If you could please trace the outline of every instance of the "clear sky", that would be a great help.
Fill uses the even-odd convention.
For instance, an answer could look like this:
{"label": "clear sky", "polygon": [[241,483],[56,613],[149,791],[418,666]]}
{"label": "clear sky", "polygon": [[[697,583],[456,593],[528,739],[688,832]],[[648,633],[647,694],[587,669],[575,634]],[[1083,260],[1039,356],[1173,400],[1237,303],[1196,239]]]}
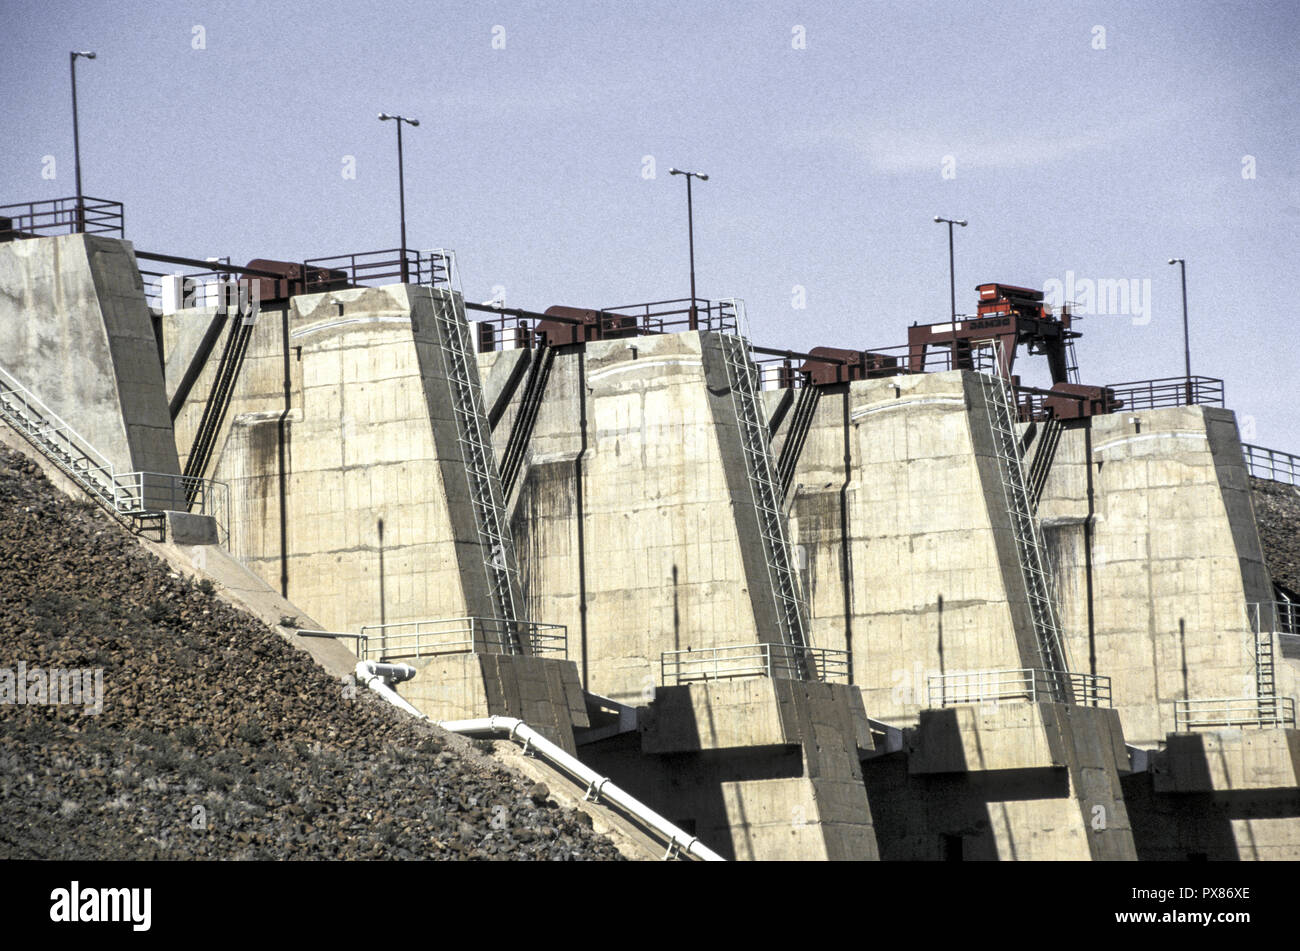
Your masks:
{"label": "clear sky", "polygon": [[1187,258],[1193,372],[1223,378],[1247,441],[1300,453],[1300,287],[1296,251],[1300,220],[1300,5],[1295,2],[1123,2],[591,3],[89,2],[0,0],[0,204],[74,194],[67,51],[93,48],[99,58],[77,63],[85,193],[125,202],[127,235],[139,249],[186,255],[298,259],[397,246],[395,126],[376,120],[381,110],[420,118],[404,135],[410,246],[456,248],[468,298],[486,301],[501,286],[513,307],[608,306],[688,294],[685,190],[672,165],[708,172],[694,190],[699,294],[745,299],[756,343],[781,347],[902,345],[908,325],[948,315],[947,229],[931,220],[937,214],[971,221],[956,233],[957,311],[974,311],[974,284],[992,280],[1041,288],[1087,281],[1130,281],[1130,302],[1094,301],[1079,350],[1085,383],[1181,375],[1183,366],[1179,273],[1166,259]]}

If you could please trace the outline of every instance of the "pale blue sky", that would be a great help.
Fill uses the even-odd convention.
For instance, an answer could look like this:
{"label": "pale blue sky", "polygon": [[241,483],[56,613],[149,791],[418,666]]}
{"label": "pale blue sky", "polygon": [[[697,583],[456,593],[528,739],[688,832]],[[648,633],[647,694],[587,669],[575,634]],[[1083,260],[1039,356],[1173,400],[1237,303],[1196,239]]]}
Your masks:
{"label": "pale blue sky", "polygon": [[[141,249],[191,255],[297,259],[397,245],[394,127],[375,118],[380,110],[417,116],[422,126],[405,132],[410,245],[457,249],[468,297],[486,300],[500,284],[515,307],[604,306],[687,294],[684,184],[666,173],[673,164],[711,174],[695,191],[699,293],[745,298],[756,342],[776,347],[902,345],[908,323],[942,320],[948,309],[947,229],[930,221],[936,213],[971,220],[957,235],[958,312],[974,310],[974,284],[990,280],[1033,286],[1074,278],[1150,281],[1150,315],[1097,315],[1084,322],[1080,354],[1085,382],[1108,382],[1182,374],[1181,308],[1174,255],[1187,258],[1194,372],[1223,378],[1250,441],[1300,453],[1297,239],[1300,228],[1300,4],[1274,3],[557,3],[82,3],[0,0],[0,204],[73,194],[67,50],[90,47],[99,59],[78,64],[85,192],[125,202],[128,237]],[[43,156],[56,156],[58,179],[41,178]],[[806,309],[791,307],[796,284],[806,289]],[[344,156],[355,156],[356,179],[342,177]],[[643,178],[644,156],[655,157],[657,177]],[[194,26],[202,26],[207,49],[193,50]],[[793,49],[794,27],[803,27],[807,48]],[[495,26],[504,27],[505,49],[492,48]],[[1243,178],[1243,156],[1253,156],[1255,178]],[[956,177],[942,177],[944,156],[952,156]]]}

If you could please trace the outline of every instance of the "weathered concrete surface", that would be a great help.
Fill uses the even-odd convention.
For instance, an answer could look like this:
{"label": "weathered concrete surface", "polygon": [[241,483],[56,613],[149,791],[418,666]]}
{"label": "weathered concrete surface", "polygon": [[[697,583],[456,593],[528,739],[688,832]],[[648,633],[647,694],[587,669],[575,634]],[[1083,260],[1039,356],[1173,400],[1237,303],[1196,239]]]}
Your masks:
{"label": "weathered concrete surface", "polygon": [[496,715],[519,718],[571,753],[576,752],[573,735],[573,726],[586,727],[589,721],[574,662],[556,659],[492,653],[459,653],[412,661],[419,671],[416,677],[398,687],[398,691],[407,701],[435,721],[465,719]]}
{"label": "weathered concrete surface", "polygon": [[[497,614],[484,565],[487,553],[478,533],[435,313],[452,305],[444,293],[426,287],[392,285],[294,297],[286,311],[263,311],[256,320],[223,435],[218,440],[212,472],[233,487],[233,548],[252,570],[311,611],[326,631],[358,632],[364,625]],[[563,660],[466,654],[413,662],[422,673],[399,690],[435,720],[502,714],[521,717],[567,748],[573,749],[572,727],[588,725],[574,665]],[[167,339],[177,341],[177,359],[169,375],[174,388],[203,316],[184,311],[169,319]],[[181,432],[192,435],[215,375],[211,368],[195,383],[182,416]]]}
{"label": "weathered concrete surface", "polygon": [[[159,542],[140,537],[139,543],[169,564],[173,570],[197,581],[207,580],[213,584],[215,595],[275,628],[295,646],[308,652],[316,663],[333,675],[350,680],[357,658],[345,644],[331,639],[302,637],[291,628],[279,626],[285,617],[294,618],[297,626],[306,629],[319,629],[320,625],[300,608],[289,602],[219,545],[207,544],[187,544],[170,538]],[[0,424],[0,443],[21,451],[38,464],[47,478],[64,493],[75,498],[85,498],[84,490],[8,426]]]}
{"label": "weathered concrete surface", "polygon": [[0,325],[6,329],[1,365],[88,441],[118,472],[137,471],[176,474],[179,470],[153,326],[130,242],[93,235],[69,235],[0,243]]}
{"label": "weathered concrete surface", "polygon": [[[1295,795],[1300,808],[1300,733],[1297,729],[1270,728],[1266,729],[1233,729],[1168,735],[1166,749],[1157,758],[1153,769],[1154,789],[1157,793],[1226,792],[1265,790],[1289,790]],[[1300,850],[1300,835],[1293,844]],[[1294,831],[1300,834],[1300,824]]]}
{"label": "weathered concrete surface", "polygon": [[[513,519],[523,589],[533,616],[568,625],[577,634],[586,688],[624,703],[640,704],[658,682],[662,652],[774,641],[780,635],[724,365],[715,333],[695,332],[592,343],[557,354],[527,457]],[[481,354],[480,365],[490,378],[509,371],[506,354]],[[514,415],[513,408],[500,422],[495,439],[500,450]]]}
{"label": "weathered concrete surface", "polygon": [[[823,394],[797,466],[791,520],[793,537],[805,548],[814,644],[852,651],[853,682],[862,689],[872,717],[896,724],[914,723],[927,704],[927,678],[942,673],[1041,666],[1014,539],[1011,533],[981,385],[976,374],[960,371],[855,382]],[[775,443],[779,452],[786,434],[784,425]]]}
{"label": "weathered concrete surface", "polygon": [[1128,761],[1119,719],[1114,710],[1050,703],[1007,702],[982,706],[961,706],[922,712],[918,728],[906,732],[908,752],[864,764],[869,794],[881,803],[877,828],[882,858],[930,859],[953,856],[970,859],[1133,860],[1137,855],[1124,801],[1118,764]]}
{"label": "weathered concrete surface", "polygon": [[1207,860],[1212,861],[1264,860],[1294,861],[1300,858],[1300,796],[1297,792],[1293,738],[1281,739],[1282,730],[1250,732],[1253,736],[1200,734],[1179,737],[1166,753],[1156,755],[1153,770],[1124,777],[1123,785],[1139,857],[1145,861]]}
{"label": "weathered concrete surface", "polygon": [[[1094,417],[1090,428],[1069,429],[1063,434],[1040,509],[1057,575],[1064,628],[1080,669],[1108,676],[1129,743],[1155,747],[1174,726],[1174,700],[1189,698],[1246,697],[1255,695],[1255,648],[1246,611],[1246,603],[1273,598],[1256,530],[1249,487],[1232,412],[1204,407],[1183,407]],[[1277,656],[1277,693],[1294,697],[1300,689],[1294,670]],[[1090,488],[1092,501],[1090,553],[1088,548]]]}
{"label": "weathered concrete surface", "polygon": [[175,511],[165,512],[165,538],[174,544],[193,545],[215,545],[219,543],[219,531],[216,519],[212,516]]}
{"label": "weathered concrete surface", "polygon": [[641,742],[645,752],[656,755],[704,750],[791,744],[808,741],[818,748],[869,751],[875,748],[860,696],[846,685],[763,677],[749,677],[660,688],[656,692]]}
{"label": "weathered concrete surface", "polygon": [[650,706],[639,745],[621,742],[584,747],[584,758],[663,814],[682,824],[723,855],[746,860],[874,860],[879,856],[859,760],[862,751],[871,749],[871,738],[859,694],[849,686],[759,677],[661,688]]}
{"label": "weathered concrete surface", "polygon": [[[232,532],[234,551],[255,571],[305,605],[331,630],[356,631],[364,624],[471,615],[493,616],[487,584],[433,319],[434,301],[430,289],[395,285],[296,297],[287,313],[264,312],[256,321],[223,436],[214,452],[213,477],[230,483],[235,507]],[[211,370],[194,385],[181,433],[191,433],[211,385]],[[184,310],[169,321],[203,323]],[[290,392],[284,392],[287,354]]]}

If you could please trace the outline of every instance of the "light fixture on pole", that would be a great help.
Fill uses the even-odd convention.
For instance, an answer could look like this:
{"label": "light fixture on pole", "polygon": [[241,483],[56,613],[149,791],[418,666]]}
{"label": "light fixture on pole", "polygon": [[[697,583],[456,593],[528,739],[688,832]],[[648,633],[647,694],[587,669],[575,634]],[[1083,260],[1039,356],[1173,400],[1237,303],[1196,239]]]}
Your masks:
{"label": "light fixture on pole", "polygon": [[1186,405],[1192,405],[1193,400],[1191,375],[1190,370],[1190,350],[1185,267],[1185,260],[1181,258],[1171,258],[1167,261],[1170,265],[1179,264],[1180,270],[1182,297],[1185,361],[1185,391]]}
{"label": "light fixture on pole", "polygon": [[690,284],[689,329],[694,330],[698,328],[698,319],[696,301],[696,291],[693,240],[693,213],[691,183],[691,178],[697,178],[702,181],[707,181],[709,176],[703,173],[681,170],[674,167],[669,170],[671,175],[682,175],[686,177],[688,205],[688,233],[690,260]]}
{"label": "light fixture on pole", "polygon": [[401,227],[400,266],[401,279],[403,283],[409,283],[409,267],[407,259],[407,243],[404,196],[404,168],[402,146],[402,124],[406,123],[415,127],[419,125],[419,120],[398,115],[392,115],[385,113],[379,113],[378,118],[382,121],[395,120],[397,125],[397,136],[399,167],[399,202]]}
{"label": "light fixture on pole", "polygon": [[948,219],[937,215],[933,219],[935,223],[947,223],[948,227],[950,259],[950,302],[951,318],[955,323],[955,280],[953,234],[953,225],[964,227],[969,223],[965,220]]}
{"label": "light fixture on pole", "polygon": [[96,53],[92,51],[70,51],[70,63],[73,121],[74,129],[74,160],[76,183],[75,227],[77,233],[84,233],[85,227],[85,220],[79,147],[79,135],[76,78],[75,65],[77,58],[82,57],[92,60],[96,58]]}

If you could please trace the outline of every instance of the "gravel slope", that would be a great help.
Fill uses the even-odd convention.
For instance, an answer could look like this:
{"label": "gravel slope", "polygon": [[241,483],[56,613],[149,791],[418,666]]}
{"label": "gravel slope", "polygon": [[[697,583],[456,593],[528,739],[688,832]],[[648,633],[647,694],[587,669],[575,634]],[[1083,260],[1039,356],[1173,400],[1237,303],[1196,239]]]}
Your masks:
{"label": "gravel slope", "polygon": [[505,770],[465,740],[406,717],[364,690],[336,681],[267,627],[169,570],[98,509],[60,494],[29,459],[0,445],[0,700],[4,669],[103,668],[103,709],[91,716],[83,707],[0,703],[0,858],[51,859],[334,858],[617,859],[611,842],[592,833],[587,815],[557,807],[544,787]]}
{"label": "gravel slope", "polygon": [[1282,483],[1252,478],[1251,482],[1257,525],[1267,565],[1274,582],[1300,594],[1300,488]]}

